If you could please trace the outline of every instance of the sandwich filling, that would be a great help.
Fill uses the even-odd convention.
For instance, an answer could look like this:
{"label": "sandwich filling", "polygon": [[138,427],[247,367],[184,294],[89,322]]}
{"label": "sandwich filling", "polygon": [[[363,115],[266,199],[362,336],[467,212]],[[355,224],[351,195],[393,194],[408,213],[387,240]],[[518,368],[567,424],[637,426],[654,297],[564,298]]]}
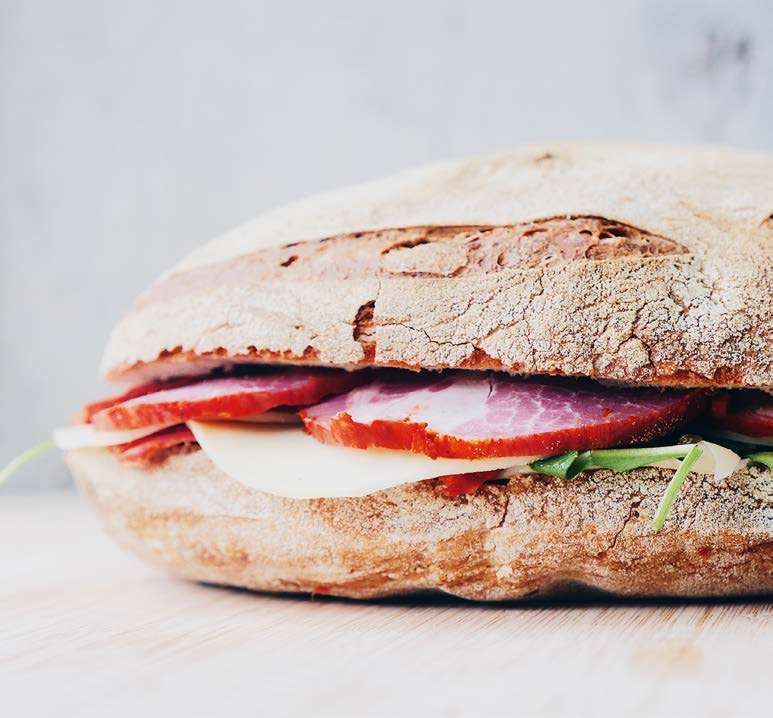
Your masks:
{"label": "sandwich filling", "polygon": [[451,498],[478,491],[486,483],[529,472],[569,479],[596,469],[624,471],[645,466],[665,467],[676,471],[654,523],[659,529],[687,474],[692,470],[727,478],[744,460],[770,467],[773,462],[773,398],[759,391],[708,392],[696,390],[606,386],[588,380],[551,377],[525,378],[492,372],[449,371],[415,373],[397,370],[365,370],[351,373],[340,369],[262,367],[196,378],[183,378],[143,384],[123,394],[85,406],[80,425],[58,429],[53,436],[57,445],[68,450],[107,447],[122,461],[150,469],[177,453],[201,450],[227,475],[256,489],[293,498],[361,496],[405,483],[437,478],[442,495]]}

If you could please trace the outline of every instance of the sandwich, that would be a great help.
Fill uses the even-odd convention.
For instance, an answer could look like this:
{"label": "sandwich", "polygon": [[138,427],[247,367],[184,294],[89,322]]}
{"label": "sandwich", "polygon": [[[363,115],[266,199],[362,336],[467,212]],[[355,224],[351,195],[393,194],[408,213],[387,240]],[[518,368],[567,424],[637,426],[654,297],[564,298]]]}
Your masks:
{"label": "sandwich", "polygon": [[427,167],[300,201],[261,216],[195,251],[156,281],[115,327],[103,358],[104,375],[125,391],[85,406],[78,423],[54,432],[78,486],[119,544],[189,580],[260,590],[366,598],[436,591],[476,600],[509,600],[591,589],[627,596],[724,596],[773,593],[773,156],[718,148],[557,144]]}

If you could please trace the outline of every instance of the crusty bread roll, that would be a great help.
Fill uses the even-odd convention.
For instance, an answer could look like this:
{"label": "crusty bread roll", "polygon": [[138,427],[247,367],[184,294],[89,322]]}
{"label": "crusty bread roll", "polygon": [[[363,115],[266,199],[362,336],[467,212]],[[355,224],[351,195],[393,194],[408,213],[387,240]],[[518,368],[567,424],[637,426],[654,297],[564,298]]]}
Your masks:
{"label": "crusty bread roll", "polygon": [[[587,144],[530,147],[506,154],[439,165],[308,199],[264,215],[202,248],[160,278],[113,331],[102,365],[109,379],[129,382],[192,373],[236,363],[307,363],[353,368],[372,365],[420,369],[495,369],[514,373],[583,376],[615,383],[773,389],[773,156],[713,148],[676,148]],[[721,595],[773,592],[773,484],[768,473],[744,466],[726,481],[692,474],[664,530],[654,534],[649,524],[672,471],[642,468],[622,474],[588,471],[569,483],[534,474],[484,486],[476,495],[444,499],[435,480],[406,485],[361,498],[293,500],[253,491],[222,474],[201,451],[173,456],[153,469],[129,467],[106,450],[80,450],[67,457],[78,483],[118,540],[136,552],[189,578],[262,590],[321,593],[363,598],[436,590],[474,599],[518,599],[582,585],[625,595]]]}
{"label": "crusty bread roll", "polygon": [[78,485],[121,545],[185,578],[268,591],[323,593],[362,599],[434,590],[476,600],[501,600],[540,596],[583,586],[630,596],[717,596],[773,592],[773,487],[769,473],[754,468],[737,471],[729,480],[718,481],[708,476],[691,476],[665,530],[655,535],[649,522],[672,472],[645,468],[619,475],[601,470],[568,482],[541,476],[516,477],[503,485],[489,484],[476,494],[451,500],[442,496],[435,480],[406,485],[361,498],[298,500],[282,498],[249,489],[223,475],[201,451],[172,457],[152,471],[124,465],[106,450],[80,450],[67,456]]}
{"label": "crusty bread roll", "polygon": [[264,215],[200,249],[155,283],[113,333],[102,364],[109,379],[127,380],[200,370],[206,361],[301,362],[355,366],[369,364],[417,368],[490,368],[518,372],[593,376],[599,379],[658,384],[773,387],[773,273],[773,160],[772,156],[708,148],[595,145],[550,145],[406,172],[391,178],[308,199]]}

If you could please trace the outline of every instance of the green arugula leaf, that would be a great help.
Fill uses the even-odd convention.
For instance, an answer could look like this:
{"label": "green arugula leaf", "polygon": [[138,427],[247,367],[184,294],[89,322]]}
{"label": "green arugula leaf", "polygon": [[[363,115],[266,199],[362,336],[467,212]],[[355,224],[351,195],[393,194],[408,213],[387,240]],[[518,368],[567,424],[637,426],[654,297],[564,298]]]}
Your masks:
{"label": "green arugula leaf", "polygon": [[655,516],[652,523],[652,528],[655,532],[659,532],[662,528],[673,505],[681,489],[685,479],[690,469],[696,461],[700,458],[702,451],[699,445],[694,444],[685,457],[669,483],[662,497]]}
{"label": "green arugula leaf", "polygon": [[579,455],[579,451],[571,451],[566,453],[542,459],[537,460],[529,464],[530,468],[539,473],[550,475],[562,479],[572,478],[569,474],[569,470]]}
{"label": "green arugula leaf", "polygon": [[673,446],[646,448],[630,448],[595,450],[581,452],[573,451],[533,462],[529,465],[534,471],[554,476],[563,479],[571,479],[584,470],[603,468],[618,472],[623,472],[668,459],[679,459],[687,455],[693,444],[684,444]]}
{"label": "green arugula leaf", "polygon": [[23,465],[37,456],[55,447],[52,439],[48,439],[28,449],[10,461],[0,472],[0,486],[14,473]]}
{"label": "green arugula leaf", "polygon": [[746,459],[751,463],[762,465],[766,466],[769,470],[773,471],[773,452],[769,451],[764,452],[758,452],[747,456]]}
{"label": "green arugula leaf", "polygon": [[591,463],[592,468],[605,468],[617,472],[622,472],[631,470],[669,459],[682,458],[686,456],[694,444],[682,444],[673,446],[646,448],[630,448],[595,450],[590,451]]}
{"label": "green arugula leaf", "polygon": [[588,451],[580,453],[569,469],[567,478],[571,479],[581,472],[593,468],[592,452]]}

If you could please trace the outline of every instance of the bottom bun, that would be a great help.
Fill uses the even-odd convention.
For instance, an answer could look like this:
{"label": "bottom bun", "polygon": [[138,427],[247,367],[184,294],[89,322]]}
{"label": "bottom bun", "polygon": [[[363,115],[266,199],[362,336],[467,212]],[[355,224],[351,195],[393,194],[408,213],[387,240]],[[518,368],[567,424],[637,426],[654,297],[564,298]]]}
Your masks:
{"label": "bottom bun", "polygon": [[537,475],[518,476],[503,484],[486,484],[475,496],[444,499],[435,480],[406,485],[361,498],[296,500],[265,494],[243,486],[221,473],[202,451],[173,456],[152,471],[123,464],[107,450],[70,451],[67,461],[79,485],[117,541],[142,557],[189,579],[264,591],[314,593],[359,598],[372,598],[419,592],[441,592],[475,600],[508,600],[590,588],[627,596],[725,596],[773,592],[773,484],[768,473],[745,467],[726,480],[691,474],[664,529],[655,535],[649,524],[672,472],[647,468],[619,474],[599,470],[568,482]]}

